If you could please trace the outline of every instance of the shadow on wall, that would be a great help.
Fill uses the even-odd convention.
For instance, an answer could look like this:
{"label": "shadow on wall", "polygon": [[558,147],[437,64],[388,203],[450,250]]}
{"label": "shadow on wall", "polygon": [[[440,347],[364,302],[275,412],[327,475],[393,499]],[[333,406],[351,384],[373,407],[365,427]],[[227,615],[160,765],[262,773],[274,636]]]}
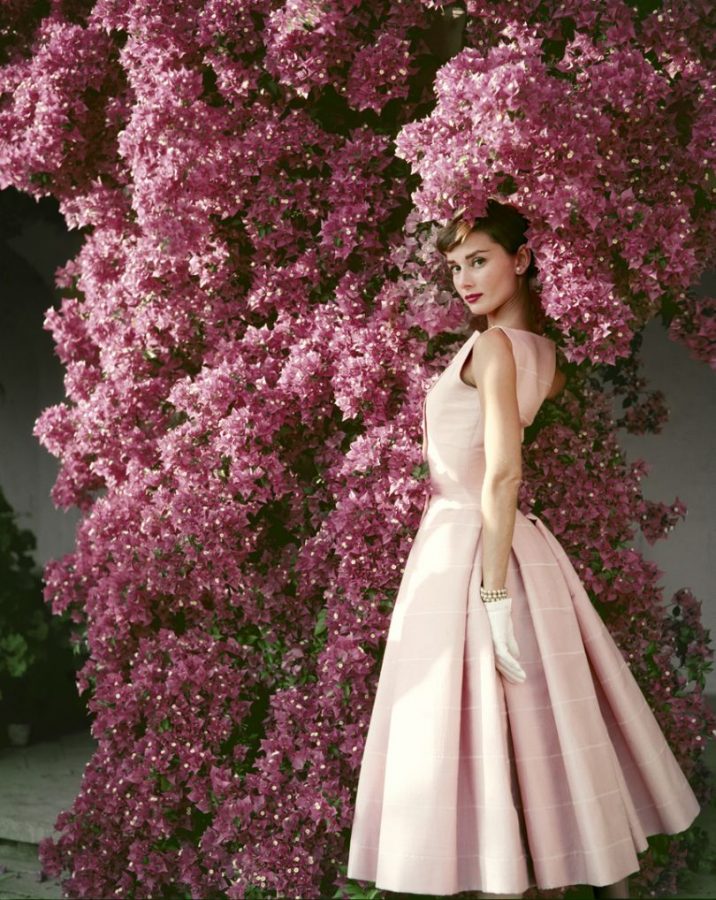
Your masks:
{"label": "shadow on wall", "polygon": [[73,549],[75,525],[79,517],[77,511],[64,512],[55,508],[49,495],[57,473],[57,461],[42,448],[31,432],[41,410],[64,399],[63,370],[54,353],[52,338],[42,327],[46,309],[59,303],[59,294],[54,287],[54,270],[76,255],[82,243],[82,234],[68,232],[54,200],[45,197],[39,202],[12,189],[0,192],[0,277],[3,288],[0,300],[0,484],[11,505],[17,510],[20,524],[35,533],[37,541],[36,559],[40,565]]}

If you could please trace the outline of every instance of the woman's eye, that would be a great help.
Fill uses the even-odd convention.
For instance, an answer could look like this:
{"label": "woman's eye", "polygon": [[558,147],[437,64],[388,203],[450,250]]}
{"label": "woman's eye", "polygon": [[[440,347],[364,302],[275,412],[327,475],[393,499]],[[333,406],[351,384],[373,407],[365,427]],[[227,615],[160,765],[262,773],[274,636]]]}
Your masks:
{"label": "woman's eye", "polygon": [[[452,265],[450,268],[450,272],[453,276],[460,270],[460,266],[456,265]],[[471,261],[474,263],[481,263],[485,262],[485,257],[476,257]]]}

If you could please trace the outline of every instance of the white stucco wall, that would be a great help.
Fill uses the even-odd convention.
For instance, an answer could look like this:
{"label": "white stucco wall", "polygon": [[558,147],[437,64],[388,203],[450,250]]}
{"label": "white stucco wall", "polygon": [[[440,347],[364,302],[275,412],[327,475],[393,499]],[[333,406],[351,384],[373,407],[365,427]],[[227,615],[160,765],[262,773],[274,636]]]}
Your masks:
{"label": "white stucco wall", "polygon": [[32,434],[35,420],[43,408],[63,400],[63,370],[54,353],[51,335],[42,328],[44,311],[56,301],[52,284],[55,267],[75,255],[79,243],[77,236],[68,235],[62,228],[38,221],[27,228],[21,236],[0,245],[0,271],[2,279],[2,292],[0,296],[0,484],[8,500],[18,513],[20,525],[33,531],[37,539],[37,559],[41,563],[72,550],[77,511],[64,512],[55,508],[48,496],[58,471],[55,459],[41,447]]}
{"label": "white stucco wall", "polygon": [[[688,508],[687,517],[664,539],[650,546],[640,532],[633,545],[659,567],[663,574],[660,581],[668,600],[678,588],[688,587],[703,604],[703,619],[716,644],[716,594],[714,590],[716,562],[716,456],[714,452],[716,431],[716,377],[706,364],[692,360],[684,347],[668,339],[665,329],[658,322],[652,322],[645,328],[643,350],[644,374],[651,388],[663,390],[670,413],[668,421],[660,434],[641,436],[620,433],[621,442],[629,460],[644,458],[650,466],[649,475],[641,482],[647,499],[671,503],[677,496]],[[707,688],[710,693],[716,693],[716,672],[710,672]]]}

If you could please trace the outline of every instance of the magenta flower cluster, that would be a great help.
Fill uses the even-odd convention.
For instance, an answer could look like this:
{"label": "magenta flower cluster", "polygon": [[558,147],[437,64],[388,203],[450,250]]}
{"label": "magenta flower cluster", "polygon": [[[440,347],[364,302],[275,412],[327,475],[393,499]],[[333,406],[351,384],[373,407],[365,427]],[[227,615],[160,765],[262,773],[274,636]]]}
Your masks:
{"label": "magenta flower cluster", "polygon": [[[56,612],[69,610],[89,656],[77,679],[91,709],[98,748],[84,774],[80,793],[40,851],[46,871],[63,875],[66,896],[331,897],[346,886],[345,865],[354,793],[390,612],[425,497],[427,472],[419,446],[424,391],[464,338],[463,315],[433,253],[435,221],[462,199],[479,204],[496,191],[529,212],[549,327],[566,351],[571,388],[558,403],[547,403],[527,437],[523,509],[537,511],[566,547],[600,612],[606,617],[701,798],[710,792],[701,750],[716,724],[702,697],[711,651],[695,599],[686,588],[667,604],[655,569],[632,546],[638,528],[652,541],[669,533],[686,510],[643,498],[644,463],[625,464],[616,430],[658,431],[667,416],[662,397],[642,380],[628,337],[657,311],[695,355],[706,359],[714,342],[708,303],[687,294],[713,241],[707,205],[710,105],[704,3],[676,1],[667,12],[640,16],[623,3],[466,3],[465,47],[438,72],[436,107],[430,78],[445,57],[444,3],[292,0],[101,0],[84,2],[6,2],[0,75],[0,186],[56,197],[67,223],[85,234],[81,252],[56,273],[62,301],[45,318],[65,371],[66,400],[41,414],[35,433],[60,462],[53,500],[83,510],[74,551],[46,566],[46,597]],[[689,863],[694,831],[651,847],[640,885],[657,893]],[[615,400],[624,403],[621,420],[609,414]]]}
{"label": "magenta flower cluster", "polygon": [[537,4],[528,0],[511,3],[509,14],[499,14],[491,2],[468,1],[473,41],[438,71],[435,83],[437,103],[428,117],[407,123],[396,137],[397,152],[422,179],[413,200],[425,220],[445,220],[460,208],[470,215],[482,215],[488,198],[508,199],[524,210],[532,223],[527,236],[539,263],[543,307],[565,335],[565,350],[570,359],[612,362],[628,354],[631,337],[662,308],[675,304],[681,311],[670,333],[683,340],[698,359],[713,358],[714,301],[695,302],[687,293],[716,255],[713,166],[716,159],[713,138],[716,127],[716,100],[712,70],[713,33],[698,33],[694,12],[701,5],[678,2],[638,23],[632,8],[618,0],[595,4],[552,2],[541,5],[549,24],[529,22]]}

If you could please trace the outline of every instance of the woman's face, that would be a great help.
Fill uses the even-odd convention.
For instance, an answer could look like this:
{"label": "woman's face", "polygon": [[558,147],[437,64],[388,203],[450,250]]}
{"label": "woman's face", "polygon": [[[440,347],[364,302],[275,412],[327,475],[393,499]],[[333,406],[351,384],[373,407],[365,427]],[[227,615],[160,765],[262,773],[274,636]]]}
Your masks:
{"label": "woman's face", "polygon": [[485,315],[491,313],[519,294],[521,281],[517,274],[525,272],[530,260],[530,255],[524,244],[513,256],[482,231],[472,231],[463,243],[446,254],[446,259],[457,291],[474,315]]}

